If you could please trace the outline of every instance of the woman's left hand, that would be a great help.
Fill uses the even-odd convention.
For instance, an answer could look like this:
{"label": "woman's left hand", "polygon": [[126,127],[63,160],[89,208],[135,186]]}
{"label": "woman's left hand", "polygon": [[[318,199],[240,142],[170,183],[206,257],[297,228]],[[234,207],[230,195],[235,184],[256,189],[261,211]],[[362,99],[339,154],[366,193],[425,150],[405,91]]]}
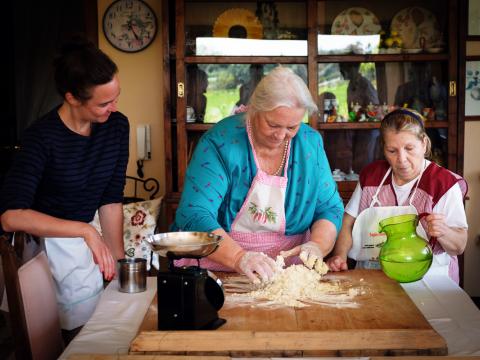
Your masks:
{"label": "woman's left hand", "polygon": [[284,251],[280,252],[280,255],[285,258],[292,256],[299,256],[303,263],[310,269],[314,268],[317,263],[321,264],[323,261],[323,255],[319,245],[313,241],[309,241],[301,245],[295,247],[288,251]]}
{"label": "woman's left hand", "polygon": [[433,237],[440,238],[444,236],[448,233],[450,229],[446,223],[445,220],[445,216],[442,214],[441,214],[436,213],[428,215],[425,219],[427,224],[427,230],[426,228],[427,234],[431,237]]}
{"label": "woman's left hand", "polygon": [[443,249],[450,255],[457,255],[462,254],[466,246],[468,236],[467,229],[448,226],[445,220],[445,216],[441,214],[435,213],[429,215],[425,218],[427,225],[426,232],[431,237],[436,237]]}

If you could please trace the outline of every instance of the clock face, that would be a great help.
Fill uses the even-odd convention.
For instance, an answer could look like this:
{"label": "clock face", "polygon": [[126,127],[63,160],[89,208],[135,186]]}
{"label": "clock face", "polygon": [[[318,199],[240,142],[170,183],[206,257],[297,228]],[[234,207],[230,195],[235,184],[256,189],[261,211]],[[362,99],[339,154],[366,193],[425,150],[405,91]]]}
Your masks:
{"label": "clock face", "polygon": [[136,52],[145,49],[153,41],[156,34],[157,26],[156,18],[152,9],[144,2],[140,0],[117,0],[108,7],[103,18],[103,30],[106,38],[114,47],[122,51],[129,52]]}

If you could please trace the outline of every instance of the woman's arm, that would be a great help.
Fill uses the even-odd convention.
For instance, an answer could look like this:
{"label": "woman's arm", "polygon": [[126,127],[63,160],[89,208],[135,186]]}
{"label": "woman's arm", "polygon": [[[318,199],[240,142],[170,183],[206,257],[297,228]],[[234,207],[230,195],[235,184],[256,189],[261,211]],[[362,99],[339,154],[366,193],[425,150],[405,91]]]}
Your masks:
{"label": "woman's arm", "polygon": [[348,269],[347,262],[347,255],[352,246],[353,241],[352,238],[352,231],[355,220],[355,218],[347,213],[345,213],[343,217],[343,221],[341,230],[335,245],[332,255],[326,262],[329,267],[331,271],[339,271]]}
{"label": "woman's arm", "polygon": [[102,230],[102,235],[105,242],[109,247],[113,255],[116,260],[125,258],[123,235],[123,207],[121,203],[103,205],[99,209],[99,218]]}
{"label": "woman's arm", "polygon": [[201,231],[210,232],[216,229],[222,228],[219,219],[218,213],[224,199],[228,190],[231,185],[225,161],[219,148],[218,141],[209,137],[213,136],[207,132],[201,139],[195,149],[187,169],[181,199],[175,217],[175,221],[171,230],[180,231]]}
{"label": "woman's arm", "polygon": [[220,228],[211,232],[222,237],[222,240],[217,250],[207,258],[211,260],[228,267],[232,269],[232,270],[236,270],[236,265],[241,257],[245,254],[245,250],[234,240],[232,239],[224,229]]}
{"label": "woman's arm", "polygon": [[439,243],[448,254],[453,256],[462,254],[466,246],[467,240],[467,223],[463,200],[463,194],[459,185],[457,183],[442,196],[432,210],[431,214],[425,218],[426,222],[426,230],[428,235],[432,237],[436,237]]}
{"label": "woman's arm", "polygon": [[84,238],[87,245],[92,251],[95,262],[99,265],[100,271],[104,273],[104,277],[108,280],[112,279],[115,273],[115,262],[109,249],[98,232],[96,231],[94,227],[86,223],[78,221],[65,220],[50,216],[31,209],[17,209],[5,211],[0,217],[0,220],[3,230],[7,232],[23,231],[36,236],[43,237],[80,237]]}
{"label": "woman's arm", "polygon": [[426,217],[427,227],[427,232],[429,236],[438,238],[436,239],[448,254],[453,256],[462,254],[464,252],[467,242],[468,237],[467,230],[463,228],[449,227],[446,222],[446,217],[442,214],[438,214],[434,213]]}
{"label": "woman's arm", "polygon": [[319,219],[313,223],[310,229],[311,233],[311,241],[317,244],[320,250],[324,256],[330,252],[334,246],[337,235],[337,230],[335,224],[334,224],[328,220],[323,219]]}

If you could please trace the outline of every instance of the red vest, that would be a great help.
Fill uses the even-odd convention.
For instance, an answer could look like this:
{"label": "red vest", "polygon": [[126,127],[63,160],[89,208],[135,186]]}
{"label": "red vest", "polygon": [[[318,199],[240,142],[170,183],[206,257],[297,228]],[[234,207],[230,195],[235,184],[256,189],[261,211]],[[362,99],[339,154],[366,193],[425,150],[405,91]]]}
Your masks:
{"label": "red vest", "polygon": [[[431,213],[434,207],[443,195],[458,182],[464,198],[468,189],[466,181],[460,176],[432,162],[431,162],[424,172],[420,180],[415,196],[412,200],[412,205],[416,208],[418,213]],[[372,198],[390,166],[386,160],[379,160],[368,165],[361,171],[359,180],[362,192],[359,208],[359,213],[369,207],[372,201]],[[404,204],[398,204],[392,183],[392,176],[389,176],[385,181],[378,195],[378,199],[382,206],[387,206],[406,205]],[[458,261],[456,256],[451,256],[449,273],[452,278],[458,282]],[[433,249],[434,255],[445,251],[437,241]],[[421,219],[422,225],[426,229],[425,219]]]}

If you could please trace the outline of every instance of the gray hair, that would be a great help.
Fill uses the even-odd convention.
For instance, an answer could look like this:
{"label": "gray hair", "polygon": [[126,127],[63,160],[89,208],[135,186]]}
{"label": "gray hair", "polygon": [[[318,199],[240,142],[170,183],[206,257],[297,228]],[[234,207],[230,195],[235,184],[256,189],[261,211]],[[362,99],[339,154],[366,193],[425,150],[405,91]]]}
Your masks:
{"label": "gray hair", "polygon": [[249,117],[253,117],[257,113],[271,111],[282,106],[290,108],[304,108],[310,115],[318,110],[304,81],[290,69],[279,65],[263,78],[258,84],[249,100],[247,113]]}

